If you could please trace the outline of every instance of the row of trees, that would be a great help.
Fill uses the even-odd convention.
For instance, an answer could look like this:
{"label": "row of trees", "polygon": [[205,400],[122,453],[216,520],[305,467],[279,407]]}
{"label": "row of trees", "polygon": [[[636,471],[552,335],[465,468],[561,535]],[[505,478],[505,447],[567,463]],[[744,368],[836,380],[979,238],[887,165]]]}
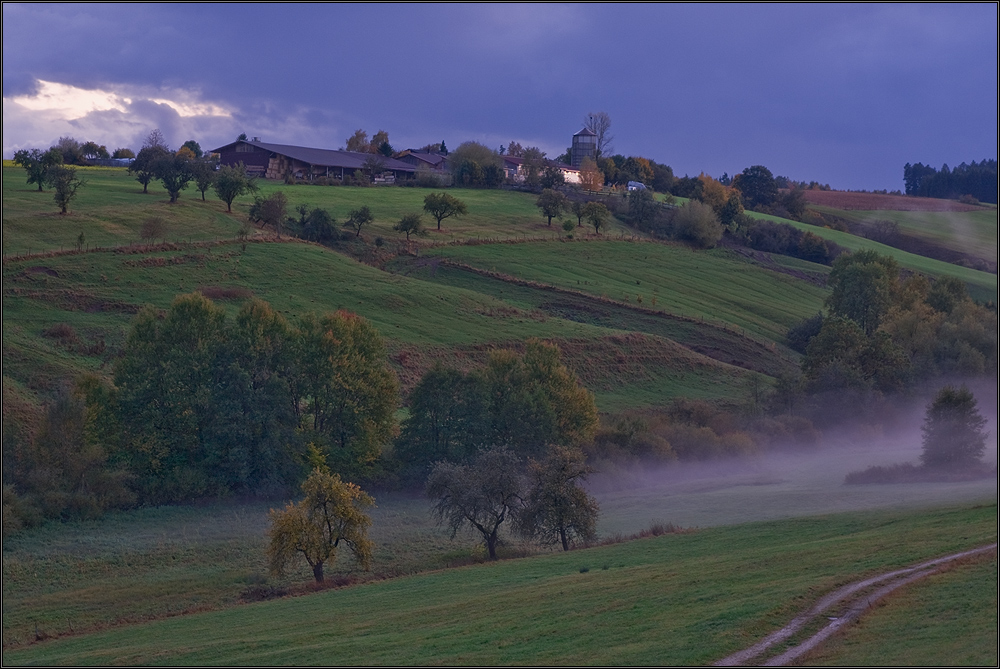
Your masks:
{"label": "row of trees", "polygon": [[998,181],[997,160],[985,160],[981,162],[963,163],[951,170],[946,163],[938,170],[931,166],[918,163],[912,165],[908,163],[904,166],[903,175],[906,195],[955,199],[966,196],[981,202],[997,203]]}
{"label": "row of trees", "polygon": [[[546,543],[559,543],[566,551],[576,540],[591,541],[596,535],[597,503],[579,484],[593,471],[586,466],[583,454],[578,450],[556,447],[541,461],[530,459],[526,468],[520,458],[507,449],[497,447],[482,450],[468,463],[438,462],[427,481],[426,494],[435,500],[434,510],[440,522],[451,529],[453,537],[465,527],[480,535],[490,559],[497,560],[497,550],[503,540],[502,529],[506,523],[519,535]],[[303,499],[280,510],[272,510],[267,553],[271,572],[280,576],[298,556],[308,563],[317,582],[324,582],[324,566],[334,561],[341,545],[346,546],[362,569],[370,569],[375,546],[368,536],[371,520],[366,511],[374,505],[374,499],[355,484],[347,482],[320,462],[302,484]]]}
{"label": "row of trees", "polygon": [[423,481],[435,461],[465,462],[481,448],[503,445],[522,458],[541,456],[547,444],[573,445],[591,438],[598,422],[593,398],[561,364],[557,347],[532,340],[521,355],[512,351],[494,351],[484,370],[462,374],[437,368],[429,371],[412,395],[410,416],[396,440],[397,381],[388,364],[382,339],[368,321],[351,313],[307,314],[292,324],[261,300],[248,300],[234,317],[199,293],[179,296],[165,313],[148,307],[136,316],[110,381],[84,377],[54,402],[34,440],[15,456],[4,476],[45,516],[92,515],[105,508],[132,503],[165,503],[226,494],[268,495],[283,491],[302,479],[304,468],[324,464],[340,475],[372,480],[401,477],[415,484]]}

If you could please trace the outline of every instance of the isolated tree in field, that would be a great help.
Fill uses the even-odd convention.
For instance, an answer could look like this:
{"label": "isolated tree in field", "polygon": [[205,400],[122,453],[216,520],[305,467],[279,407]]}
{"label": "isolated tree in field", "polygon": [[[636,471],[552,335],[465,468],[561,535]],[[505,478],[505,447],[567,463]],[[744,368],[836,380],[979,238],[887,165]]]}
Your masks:
{"label": "isolated tree in field", "polygon": [[552,189],[544,189],[536,202],[536,206],[541,210],[542,215],[546,217],[548,226],[551,227],[551,222],[553,218],[558,217],[569,208],[569,202],[565,194]]}
{"label": "isolated tree in field", "polygon": [[231,212],[231,204],[236,197],[257,193],[256,178],[248,174],[244,165],[241,161],[237,166],[224,165],[218,170],[214,184],[214,189],[217,196],[227,204],[227,211]]}
{"label": "isolated tree in field", "polygon": [[128,167],[128,172],[134,175],[137,181],[143,185],[143,193],[147,193],[148,184],[157,177],[157,167],[160,161],[170,155],[166,149],[158,146],[147,146],[142,148],[136,158],[132,161]]}
{"label": "isolated tree in field", "polygon": [[606,227],[610,218],[610,212],[603,203],[593,202],[588,202],[584,208],[584,217],[587,221],[595,230],[595,234],[601,234],[601,230]]}
{"label": "isolated tree in field", "polygon": [[335,560],[338,547],[343,544],[349,549],[363,570],[370,569],[374,545],[368,537],[371,520],[364,510],[374,505],[374,499],[353,483],[343,482],[338,475],[316,468],[301,486],[305,496],[300,502],[287,505],[283,510],[270,512],[271,527],[269,533],[268,555],[271,572],[276,575],[282,575],[286,567],[299,554],[307,561],[317,582],[324,581],[324,565]]}
{"label": "isolated tree in field", "polygon": [[526,536],[534,537],[546,543],[560,543],[565,551],[569,551],[570,543],[575,539],[592,540],[596,535],[596,521],[599,510],[597,502],[578,484],[594,471],[586,465],[584,453],[574,448],[553,446],[544,461],[530,461],[530,473],[531,483],[524,506],[518,514],[519,531]]}
{"label": "isolated tree in field", "polygon": [[940,390],[927,410],[923,427],[923,448],[921,459],[924,466],[939,468],[957,468],[980,464],[985,448],[987,434],[984,430],[987,420],[978,412],[976,399],[966,387],[956,388],[949,385]]}
{"label": "isolated tree in field", "polygon": [[587,129],[595,133],[596,137],[596,158],[604,157],[611,153],[613,137],[610,132],[611,124],[610,116],[604,111],[590,113],[585,120],[584,124]]}
{"label": "isolated tree in field", "polygon": [[404,233],[408,242],[411,234],[418,236],[425,236],[428,234],[423,224],[421,215],[415,213],[411,213],[403,216],[398,223],[393,226],[393,230]]}
{"label": "isolated tree in field", "polygon": [[216,176],[215,165],[211,162],[201,159],[191,161],[189,168],[197,189],[201,194],[203,202],[205,200],[205,194],[214,184]]}
{"label": "isolated tree in field", "polygon": [[482,451],[470,464],[458,464],[441,461],[435,466],[427,480],[426,493],[429,498],[437,500],[433,508],[441,524],[446,524],[451,530],[453,539],[462,527],[469,527],[481,535],[491,561],[497,559],[496,549],[500,543],[500,529],[504,522],[511,520],[521,505],[524,483],[520,468],[520,460],[511,452],[501,447]]}
{"label": "isolated tree in field", "polygon": [[38,149],[20,150],[14,153],[13,162],[26,170],[28,177],[27,184],[37,184],[39,193],[43,191],[43,187],[47,182],[48,173],[50,169],[62,163],[61,155],[55,148],[44,152]]}
{"label": "isolated tree in field", "polygon": [[351,211],[347,220],[345,221],[344,226],[356,230],[356,237],[359,237],[362,229],[364,225],[371,223],[374,219],[373,215],[369,207],[366,205]]}
{"label": "isolated tree in field", "polygon": [[55,166],[48,171],[47,177],[47,181],[54,190],[54,200],[59,208],[62,215],[67,213],[69,203],[75,196],[79,188],[87,183],[84,179],[77,178],[75,167]]}
{"label": "isolated tree in field", "polygon": [[424,210],[437,220],[437,230],[441,230],[441,222],[446,218],[454,216],[459,216],[467,214],[467,207],[464,202],[454,197],[447,193],[442,192],[429,194],[424,198]]}
{"label": "isolated tree in field", "polygon": [[180,192],[186,188],[194,176],[191,167],[191,161],[188,156],[193,154],[185,149],[186,153],[179,152],[173,155],[166,153],[161,156],[154,165],[154,172],[163,185],[169,195],[171,204],[179,199]]}
{"label": "isolated tree in field", "polygon": [[281,227],[287,215],[287,198],[283,192],[279,191],[267,197],[256,196],[254,203],[250,208],[248,215],[250,220],[255,223],[260,223],[262,229],[272,225],[280,239]]}

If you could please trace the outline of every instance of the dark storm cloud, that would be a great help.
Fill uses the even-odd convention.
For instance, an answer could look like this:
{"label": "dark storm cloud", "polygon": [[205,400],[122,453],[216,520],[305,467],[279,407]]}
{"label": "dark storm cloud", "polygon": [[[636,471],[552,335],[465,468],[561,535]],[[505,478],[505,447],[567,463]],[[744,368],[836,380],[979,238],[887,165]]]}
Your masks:
{"label": "dark storm cloud", "polygon": [[[4,11],[4,151],[45,130],[23,126],[38,118],[8,104],[8,99],[31,93],[37,80],[119,92],[134,99],[133,122],[165,124],[181,134],[199,132],[202,146],[223,144],[241,130],[275,141],[337,147],[357,128],[386,129],[398,149],[444,139],[453,147],[470,138],[495,146],[513,139],[561,154],[588,111],[605,110],[612,116],[616,150],[670,163],[678,173],[733,173],[760,162],[777,173],[846,188],[900,188],[903,162],[954,163],[996,156],[997,5],[236,5],[5,5]],[[137,103],[140,97],[169,99],[181,94],[225,108],[227,116],[181,116]],[[96,133],[99,113],[77,122]]]}

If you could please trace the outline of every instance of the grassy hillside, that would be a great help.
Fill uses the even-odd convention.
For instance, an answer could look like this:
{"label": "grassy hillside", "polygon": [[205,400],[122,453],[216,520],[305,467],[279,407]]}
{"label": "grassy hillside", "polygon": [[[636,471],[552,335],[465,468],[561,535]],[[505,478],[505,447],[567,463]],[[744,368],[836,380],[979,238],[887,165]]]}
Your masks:
{"label": "grassy hillside", "polygon": [[[86,246],[111,246],[139,242],[142,223],[152,216],[163,218],[167,225],[166,241],[197,241],[234,238],[249,209],[252,197],[241,197],[234,202],[232,214],[210,189],[204,203],[193,185],[183,192],[179,201],[172,205],[159,182],[150,182],[147,195],[124,168],[78,168],[79,174],[87,183],[72,202],[69,215],[59,216],[49,189],[42,193],[25,183],[25,171],[17,166],[2,168],[4,209],[3,218],[4,239],[3,254],[7,255],[75,248],[78,235],[83,231]],[[447,191],[467,204],[469,214],[444,220],[441,231],[433,230],[423,244],[482,238],[486,239],[547,238],[564,234],[557,221],[549,228],[534,203],[538,196],[519,192],[472,189],[451,189]],[[434,189],[408,188],[370,188],[299,185],[289,186],[281,182],[260,180],[260,195],[268,195],[280,190],[289,198],[289,215],[295,215],[295,208],[300,204],[327,209],[341,225],[353,209],[369,205],[376,220],[363,231],[366,236],[397,240],[405,237],[391,228],[406,213],[423,213],[426,227],[436,228],[436,222],[423,212],[423,198]],[[614,222],[607,234],[634,234],[621,225]]]}
{"label": "grassy hillside", "polygon": [[[52,664],[706,664],[764,637],[825,592],[860,577],[996,540],[995,502],[979,506],[902,512],[865,512],[708,529],[590,549],[417,575],[296,598],[278,600],[56,640],[4,653],[4,665]],[[990,644],[977,637],[975,663],[996,663]],[[983,633],[995,637],[995,628],[973,629],[948,643],[969,648],[968,637]]]}
{"label": "grassy hillside", "polygon": [[871,223],[878,220],[889,220],[897,223],[901,231],[955,251],[966,253],[997,262],[998,214],[996,208],[961,212],[931,211],[845,210],[815,205],[810,207],[822,213],[829,213],[856,223]]}
{"label": "grassy hillside", "polygon": [[[616,325],[583,323],[506,303],[494,297],[460,287],[442,286],[372,268],[320,246],[289,241],[285,243],[249,243],[244,251],[239,244],[134,253],[94,252],[4,263],[4,344],[5,375],[27,388],[44,391],[81,370],[105,370],[125,334],[132,315],[146,303],[165,309],[176,294],[200,290],[236,310],[242,299],[251,295],[264,299],[291,319],[308,311],[347,309],[369,318],[388,341],[404,385],[411,385],[435,358],[467,366],[483,362],[490,347],[521,345],[529,336],[557,340],[566,350],[569,365],[586,373],[584,379],[608,408],[660,401],[665,395],[682,394],[698,397],[733,397],[741,370],[686,348],[655,332],[627,339],[632,329],[626,321]],[[627,348],[648,349],[651,355],[648,368],[619,369],[614,360]],[[75,330],[75,340],[45,335],[56,324],[65,323]]]}
{"label": "grassy hillside", "polygon": [[880,604],[877,609],[800,661],[805,666],[971,666],[996,664],[998,617],[997,581],[998,565],[995,551],[992,556],[986,556],[955,566],[894,594]]}
{"label": "grassy hillside", "polygon": [[966,283],[974,299],[981,301],[997,299],[997,276],[995,275],[910,253],[864,238],[843,232],[755,212],[747,212],[749,216],[758,219],[786,223],[804,231],[810,232],[852,251],[866,249],[894,258],[902,268],[924,274],[931,277],[954,277]]}
{"label": "grassy hillside", "polygon": [[658,311],[742,329],[776,343],[783,342],[788,327],[820,309],[827,290],[798,277],[765,269],[741,256],[722,250],[695,252],[681,245],[605,241],[535,244],[506,244],[441,247],[429,250],[426,254],[461,262],[479,268]]}
{"label": "grassy hillside", "polygon": [[241,222],[226,212],[224,204],[208,192],[208,201],[201,202],[199,193],[188,188],[177,203],[170,205],[166,191],[157,182],[149,183],[148,194],[143,194],[141,185],[129,176],[124,168],[77,168],[79,176],[87,182],[71,203],[69,214],[60,216],[54,202],[51,188],[39,193],[36,187],[25,184],[25,172],[22,168],[5,166],[2,170],[3,200],[3,256],[75,248],[80,232],[84,234],[86,247],[112,246],[139,242],[142,223],[150,217],[160,217],[165,221],[167,229],[166,239],[173,241],[200,241],[235,237]]}

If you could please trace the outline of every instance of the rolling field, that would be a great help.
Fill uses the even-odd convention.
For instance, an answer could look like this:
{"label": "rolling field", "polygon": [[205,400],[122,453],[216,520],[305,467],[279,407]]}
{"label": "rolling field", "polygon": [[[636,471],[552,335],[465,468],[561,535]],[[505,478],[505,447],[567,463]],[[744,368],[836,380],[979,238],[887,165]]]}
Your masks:
{"label": "rolling field", "polygon": [[997,258],[998,218],[997,209],[986,209],[978,208],[968,211],[904,211],[882,210],[845,210],[822,206],[812,206],[816,211],[832,214],[853,222],[870,223],[880,220],[888,220],[897,223],[901,232],[912,235],[946,248],[996,262]]}
{"label": "rolling field", "polygon": [[[209,189],[204,203],[192,185],[182,193],[178,202],[170,205],[166,192],[157,181],[149,183],[147,195],[124,168],[79,168],[79,175],[87,181],[73,201],[68,215],[60,217],[53,202],[51,188],[42,193],[25,183],[24,169],[5,166],[2,170],[4,207],[3,222],[4,235],[3,250],[4,256],[75,248],[78,235],[83,231],[87,246],[113,246],[139,243],[142,223],[150,217],[160,217],[167,223],[166,241],[180,242],[235,238],[254,198],[246,196],[234,200],[232,213],[227,213],[225,205]],[[557,220],[549,228],[534,203],[538,196],[519,192],[472,189],[448,189],[449,193],[467,203],[468,215],[445,219],[440,232],[435,229],[421,242],[430,244],[471,239],[555,238],[564,234]],[[435,189],[391,187],[375,188],[287,185],[280,182],[260,180],[260,194],[266,196],[280,190],[288,197],[288,214],[295,217],[298,204],[327,209],[341,225],[353,209],[369,205],[376,220],[362,231],[365,237],[381,236],[390,240],[404,240],[404,236],[391,228],[406,213],[423,213],[426,228],[436,228],[436,221],[422,211],[424,197]],[[636,234],[614,220],[606,235]]]}
{"label": "rolling field", "polygon": [[507,244],[443,247],[428,250],[425,254],[461,262],[477,268],[584,293],[714,324],[724,324],[747,331],[776,343],[782,342],[789,326],[818,312],[826,295],[825,289],[789,275],[767,270],[735,254],[722,250],[694,252],[683,246],[662,244],[607,241],[585,242],[536,244]]}
{"label": "rolling field", "polygon": [[[855,578],[996,540],[996,501],[980,505],[909,511],[864,512],[706,529],[595,548],[428,573],[315,594],[171,618],[4,651],[4,664],[658,664],[706,664],[753,642],[780,626],[823,593]],[[981,643],[974,662],[995,663],[995,650]]]}
{"label": "rolling field", "polygon": [[[292,320],[305,312],[347,309],[370,319],[388,341],[393,363],[408,388],[436,359],[467,367],[484,362],[490,348],[521,345],[528,337],[540,337],[562,343],[570,366],[584,371],[586,384],[597,392],[602,408],[661,402],[664,395],[685,394],[696,397],[732,397],[739,391],[742,369],[693,351],[666,338],[664,333],[634,334],[628,322],[596,324],[585,323],[506,303],[500,299],[464,288],[443,286],[369,267],[321,246],[290,241],[283,243],[249,243],[245,250],[235,243],[193,249],[136,253],[93,252],[19,261],[9,260],[4,264],[4,345],[5,375],[22,388],[43,393],[83,370],[108,371],[112,356],[123,341],[132,315],[144,304],[166,309],[176,294],[200,290],[236,311],[243,298],[252,295],[265,300]],[[631,371],[615,361],[630,345],[640,357],[645,350],[648,366],[637,358]],[[45,335],[59,322],[72,326],[78,338],[73,342]]]}
{"label": "rolling field", "polygon": [[931,277],[954,277],[966,283],[973,298],[979,301],[997,301],[997,275],[968,268],[910,253],[852,234],[755,212],[746,212],[753,218],[789,224],[801,230],[812,233],[837,244],[850,251],[861,250],[872,250],[895,259],[901,268],[921,273]]}
{"label": "rolling field", "polygon": [[801,663],[807,666],[964,666],[996,664],[998,617],[997,582],[998,564],[995,551],[992,556],[985,556],[948,569],[900,592],[879,603],[874,611],[803,659]]}

